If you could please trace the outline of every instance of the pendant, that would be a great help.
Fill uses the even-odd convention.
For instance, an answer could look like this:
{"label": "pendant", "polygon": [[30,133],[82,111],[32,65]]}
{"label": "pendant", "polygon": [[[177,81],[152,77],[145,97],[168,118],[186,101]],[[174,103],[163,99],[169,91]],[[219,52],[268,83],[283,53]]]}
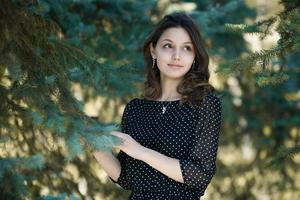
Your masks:
{"label": "pendant", "polygon": [[164,114],[166,111],[166,107],[164,106],[163,105],[162,113]]}

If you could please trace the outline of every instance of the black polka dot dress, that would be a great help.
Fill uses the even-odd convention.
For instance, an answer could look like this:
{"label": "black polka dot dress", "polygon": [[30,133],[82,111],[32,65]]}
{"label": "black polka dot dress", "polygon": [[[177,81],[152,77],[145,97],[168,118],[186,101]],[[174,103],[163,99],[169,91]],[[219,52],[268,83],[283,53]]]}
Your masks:
{"label": "black polka dot dress", "polygon": [[137,142],[146,147],[159,152],[167,156],[178,159],[183,177],[184,183],[179,182],[172,179],[155,169],[143,161],[132,158],[122,151],[119,152],[117,156],[121,165],[121,173],[117,181],[111,180],[119,185],[124,189],[132,191],[129,197],[130,200],[198,200],[204,195],[205,190],[216,172],[216,160],[221,122],[221,103],[219,98],[215,94],[211,94],[205,97],[202,104],[195,106],[191,106],[187,104],[180,104],[179,100],[171,101],[161,101],[149,100],[142,98],[134,98],[125,107],[121,122],[122,132],[131,135]]}

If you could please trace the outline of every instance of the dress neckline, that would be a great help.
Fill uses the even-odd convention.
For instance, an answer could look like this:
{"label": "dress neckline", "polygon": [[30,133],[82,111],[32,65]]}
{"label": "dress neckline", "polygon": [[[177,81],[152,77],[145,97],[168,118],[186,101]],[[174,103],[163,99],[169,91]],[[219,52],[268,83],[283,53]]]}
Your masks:
{"label": "dress neckline", "polygon": [[144,98],[142,98],[142,100],[150,102],[164,103],[169,102],[179,102],[180,100],[181,99],[173,100],[167,100],[169,101],[166,100],[162,101],[156,100],[152,100]]}

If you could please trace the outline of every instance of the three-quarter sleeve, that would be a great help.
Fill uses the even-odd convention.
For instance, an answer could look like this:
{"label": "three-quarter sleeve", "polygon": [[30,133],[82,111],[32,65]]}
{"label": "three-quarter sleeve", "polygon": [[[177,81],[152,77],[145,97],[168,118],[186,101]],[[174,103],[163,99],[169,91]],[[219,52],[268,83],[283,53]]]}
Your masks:
{"label": "three-quarter sleeve", "polygon": [[[115,181],[110,177],[109,177],[112,182],[116,183],[123,188],[129,190],[131,189],[130,185],[126,175],[126,158],[128,157],[127,154],[120,150],[117,156],[116,157],[119,161],[120,162],[121,170],[119,178]],[[128,119],[129,109],[129,103],[125,106],[124,111],[122,116],[121,125],[121,132],[126,133],[128,133]]]}
{"label": "three-quarter sleeve", "polygon": [[197,108],[197,113],[199,117],[196,126],[196,132],[194,146],[190,148],[190,153],[186,159],[180,159],[179,161],[184,182],[189,187],[202,190],[206,188],[211,181],[212,178],[216,172],[216,159],[218,147],[219,135],[221,124],[221,104],[220,99],[214,95],[210,95],[205,97],[203,105]]}
{"label": "three-quarter sleeve", "polygon": [[120,175],[117,180],[118,181],[114,181],[111,177],[109,177],[111,181],[117,184],[123,188],[128,190],[132,189],[131,188],[126,175],[125,162],[126,164],[126,157],[127,155],[122,151],[120,151],[117,156],[117,158],[119,161],[121,166],[121,170]]}

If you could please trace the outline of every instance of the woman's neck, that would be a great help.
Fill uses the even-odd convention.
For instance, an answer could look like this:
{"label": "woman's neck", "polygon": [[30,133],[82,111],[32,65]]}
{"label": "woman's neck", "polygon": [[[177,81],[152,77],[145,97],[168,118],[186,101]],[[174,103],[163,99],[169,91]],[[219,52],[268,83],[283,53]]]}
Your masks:
{"label": "woman's neck", "polygon": [[177,91],[177,85],[179,84],[178,81],[165,81],[163,82],[162,82],[161,86],[162,90],[162,94],[160,98],[161,101],[168,100],[176,100],[180,98],[181,98],[181,93],[180,95]]}

